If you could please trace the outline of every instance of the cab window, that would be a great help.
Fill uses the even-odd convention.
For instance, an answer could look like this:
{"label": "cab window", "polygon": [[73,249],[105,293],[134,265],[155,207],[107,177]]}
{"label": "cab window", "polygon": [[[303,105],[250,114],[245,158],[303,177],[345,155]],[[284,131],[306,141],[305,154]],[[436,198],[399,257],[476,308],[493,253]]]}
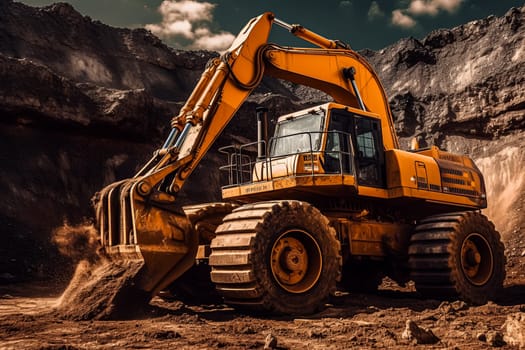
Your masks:
{"label": "cab window", "polygon": [[317,151],[320,147],[321,133],[324,122],[324,111],[312,111],[312,112],[278,123],[276,127],[275,136],[271,141],[271,149],[270,153],[272,157],[290,155],[305,152]]}

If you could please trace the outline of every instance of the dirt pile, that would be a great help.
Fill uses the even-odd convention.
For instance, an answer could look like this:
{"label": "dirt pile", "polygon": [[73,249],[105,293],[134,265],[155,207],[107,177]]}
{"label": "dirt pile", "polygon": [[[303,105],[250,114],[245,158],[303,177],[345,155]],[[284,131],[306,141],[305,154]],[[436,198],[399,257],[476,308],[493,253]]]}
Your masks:
{"label": "dirt pile", "polygon": [[521,87],[525,80],[525,57],[523,49],[525,42],[525,7],[511,9],[502,17],[491,16],[487,18],[473,21],[455,28],[434,31],[421,40],[410,38],[401,40],[397,43],[378,52],[368,51],[364,54],[377,70],[389,96],[396,123],[396,129],[406,146],[411,136],[419,137],[424,144],[435,144],[456,151],[481,154],[483,145],[490,147],[490,141],[498,141],[507,136],[525,131],[525,93]]}
{"label": "dirt pile", "polygon": [[[170,303],[156,297],[152,302],[155,312],[148,312],[146,317],[115,321],[107,320],[75,321],[58,318],[48,311],[56,300],[53,296],[45,298],[27,295],[28,290],[33,292],[39,287],[33,284],[20,295],[14,290],[0,288],[0,348],[27,349],[86,349],[143,348],[164,349],[168,348],[187,349],[263,349],[267,340],[268,346],[274,345],[278,349],[401,349],[414,348],[416,334],[410,330],[412,339],[405,338],[407,320],[422,331],[432,332],[438,340],[435,344],[420,345],[415,348],[430,349],[467,349],[478,350],[496,347],[503,349],[517,349],[523,342],[524,296],[522,284],[521,294],[511,295],[509,287],[504,290],[504,299],[513,302],[470,306],[460,301],[444,302],[417,299],[415,293],[384,290],[377,295],[349,294],[342,297],[322,312],[305,318],[284,317],[272,318],[241,315],[223,306],[187,306],[179,302]],[[434,337],[425,339],[436,341]]]}
{"label": "dirt pile", "polygon": [[149,300],[148,295],[135,288],[134,283],[135,279],[143,265],[143,260],[112,261],[106,258],[102,258],[94,263],[84,260],[80,261],[70,283],[58,301],[55,316],[61,319],[79,320],[102,319],[120,319],[135,316],[143,311]]}
{"label": "dirt pile", "polygon": [[78,264],[71,280],[58,301],[54,315],[61,319],[79,320],[125,318],[140,313],[145,309],[150,298],[148,294],[137,289],[134,284],[139,273],[144,264],[143,260],[138,258],[122,260],[112,259],[105,254],[100,244],[97,231],[91,222],[87,222],[80,225],[71,225],[67,223],[54,230],[53,239],[60,252]]}

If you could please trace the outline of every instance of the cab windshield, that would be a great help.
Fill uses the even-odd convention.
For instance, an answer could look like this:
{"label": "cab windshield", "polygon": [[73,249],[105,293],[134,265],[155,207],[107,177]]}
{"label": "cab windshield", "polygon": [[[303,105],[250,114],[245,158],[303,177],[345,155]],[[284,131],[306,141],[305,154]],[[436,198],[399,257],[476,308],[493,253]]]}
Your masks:
{"label": "cab windshield", "polygon": [[320,110],[316,110],[281,122],[276,125],[275,135],[271,142],[270,156],[274,157],[300,153],[304,152],[319,151],[321,144],[321,139],[324,121],[324,111]]}

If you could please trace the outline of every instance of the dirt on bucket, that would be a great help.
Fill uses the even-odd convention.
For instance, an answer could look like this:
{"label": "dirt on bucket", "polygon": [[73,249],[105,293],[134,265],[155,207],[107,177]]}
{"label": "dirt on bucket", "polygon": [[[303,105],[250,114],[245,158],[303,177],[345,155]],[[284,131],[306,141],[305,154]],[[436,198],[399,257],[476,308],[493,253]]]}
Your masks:
{"label": "dirt on bucket", "polygon": [[98,240],[97,231],[90,222],[75,226],[66,223],[54,231],[53,240],[57,245],[60,252],[78,263],[74,274],[69,284],[58,301],[56,309],[56,316],[63,319],[78,320],[101,319],[113,319],[126,318],[136,314],[147,308],[150,297],[149,293],[141,290],[134,284],[144,264],[143,259],[119,259],[111,258],[105,254]]}

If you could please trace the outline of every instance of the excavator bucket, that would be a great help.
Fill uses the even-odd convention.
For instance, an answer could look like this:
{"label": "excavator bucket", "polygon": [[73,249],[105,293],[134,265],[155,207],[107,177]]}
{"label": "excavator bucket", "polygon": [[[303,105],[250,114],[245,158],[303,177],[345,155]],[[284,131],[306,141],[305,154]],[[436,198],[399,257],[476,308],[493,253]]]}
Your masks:
{"label": "excavator bucket", "polygon": [[174,204],[174,199],[167,195],[164,201],[150,201],[137,193],[137,186],[142,183],[142,177],[124,180],[110,185],[101,191],[96,207],[101,242],[110,260],[115,261],[131,261],[142,262],[143,266],[134,278],[134,287],[147,292],[152,296],[164,288],[189,268],[193,264],[198,242],[196,235],[192,231],[191,225],[181,208]]}

